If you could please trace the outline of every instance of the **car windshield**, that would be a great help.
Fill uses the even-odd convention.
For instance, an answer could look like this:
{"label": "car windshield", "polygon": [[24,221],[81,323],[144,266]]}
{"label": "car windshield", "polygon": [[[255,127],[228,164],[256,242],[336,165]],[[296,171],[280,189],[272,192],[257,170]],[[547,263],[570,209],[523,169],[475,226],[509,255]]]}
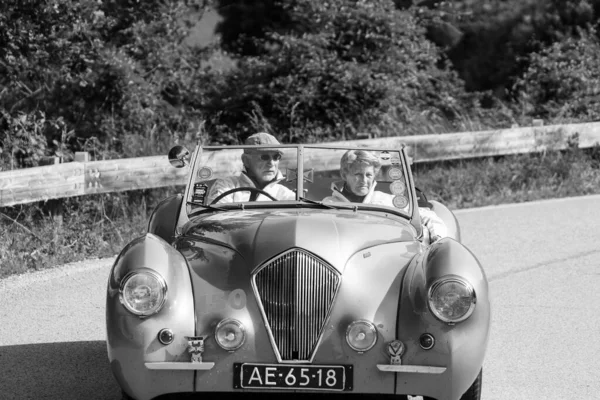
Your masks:
{"label": "car windshield", "polygon": [[191,179],[187,192],[188,214],[212,206],[230,209],[229,204],[240,208],[263,204],[267,201],[279,201],[278,206],[297,206],[302,203],[329,208],[391,209],[409,216],[412,212],[412,188],[406,183],[410,181],[403,152],[399,150],[374,149],[309,145],[283,145],[275,147],[251,146],[210,146],[197,149],[192,165]]}

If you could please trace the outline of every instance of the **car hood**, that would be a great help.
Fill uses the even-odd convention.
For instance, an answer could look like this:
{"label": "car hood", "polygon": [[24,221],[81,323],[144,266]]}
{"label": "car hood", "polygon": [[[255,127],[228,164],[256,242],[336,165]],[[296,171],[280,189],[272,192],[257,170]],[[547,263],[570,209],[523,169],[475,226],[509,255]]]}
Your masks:
{"label": "car hood", "polygon": [[316,255],[340,271],[351,255],[361,250],[385,243],[398,242],[414,242],[416,233],[414,229],[406,220],[372,214],[360,213],[350,210],[314,210],[268,210],[232,211],[197,217],[186,224],[183,228],[178,247],[189,251],[193,247],[204,247],[208,244],[227,247],[240,255],[252,270],[277,255],[292,248],[302,248]]}

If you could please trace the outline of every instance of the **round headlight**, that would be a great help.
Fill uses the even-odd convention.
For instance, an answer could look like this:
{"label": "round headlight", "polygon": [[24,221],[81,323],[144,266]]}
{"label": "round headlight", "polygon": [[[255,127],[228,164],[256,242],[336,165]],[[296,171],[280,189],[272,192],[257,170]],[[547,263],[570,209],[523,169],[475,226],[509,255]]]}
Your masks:
{"label": "round headlight", "polygon": [[241,347],[245,341],[245,335],[246,337],[245,329],[241,322],[233,319],[222,320],[216,327],[215,336],[216,341],[221,348],[228,351],[232,351]]}
{"label": "round headlight", "polygon": [[448,323],[457,323],[465,320],[471,315],[474,310],[476,302],[475,292],[472,286],[464,280],[454,277],[446,277],[437,281],[430,287],[428,298],[429,308],[436,317],[442,321]]}
{"label": "round headlight", "polygon": [[349,346],[355,351],[362,352],[369,350],[374,346],[377,340],[377,331],[374,325],[370,321],[359,320],[351,323],[348,327],[346,333],[346,339]]}
{"label": "round headlight", "polygon": [[146,271],[135,271],[127,274],[121,282],[119,298],[124,307],[133,314],[140,316],[148,316],[157,313],[162,307],[166,299],[167,286],[164,280],[158,273],[148,270]]}

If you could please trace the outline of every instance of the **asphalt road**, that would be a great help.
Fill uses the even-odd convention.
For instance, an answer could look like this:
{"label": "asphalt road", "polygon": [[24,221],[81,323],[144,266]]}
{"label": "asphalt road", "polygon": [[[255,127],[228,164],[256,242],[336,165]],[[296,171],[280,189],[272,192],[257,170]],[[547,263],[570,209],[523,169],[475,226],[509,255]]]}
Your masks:
{"label": "asphalt road", "polygon": [[[585,197],[458,211],[457,215],[461,225],[464,243],[476,254],[485,267],[490,284],[492,307],[492,331],[484,368],[483,400],[512,399],[600,399],[600,313],[597,308],[600,303],[600,236],[599,221],[600,196]],[[113,258],[74,264],[47,271],[0,280],[0,399],[120,399],[120,392],[109,370],[106,354],[104,319],[104,300],[107,277]]]}

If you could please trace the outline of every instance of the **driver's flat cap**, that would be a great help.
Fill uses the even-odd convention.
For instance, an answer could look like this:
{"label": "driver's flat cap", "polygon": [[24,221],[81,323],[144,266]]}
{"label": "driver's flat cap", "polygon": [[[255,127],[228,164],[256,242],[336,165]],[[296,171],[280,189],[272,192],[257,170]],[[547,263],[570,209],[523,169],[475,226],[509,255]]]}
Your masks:
{"label": "driver's flat cap", "polygon": [[[260,132],[251,135],[245,140],[244,145],[280,145],[280,142],[272,135],[268,133],[264,132]],[[248,153],[252,152],[261,151],[274,151],[282,153],[280,149],[245,149],[244,152]]]}

